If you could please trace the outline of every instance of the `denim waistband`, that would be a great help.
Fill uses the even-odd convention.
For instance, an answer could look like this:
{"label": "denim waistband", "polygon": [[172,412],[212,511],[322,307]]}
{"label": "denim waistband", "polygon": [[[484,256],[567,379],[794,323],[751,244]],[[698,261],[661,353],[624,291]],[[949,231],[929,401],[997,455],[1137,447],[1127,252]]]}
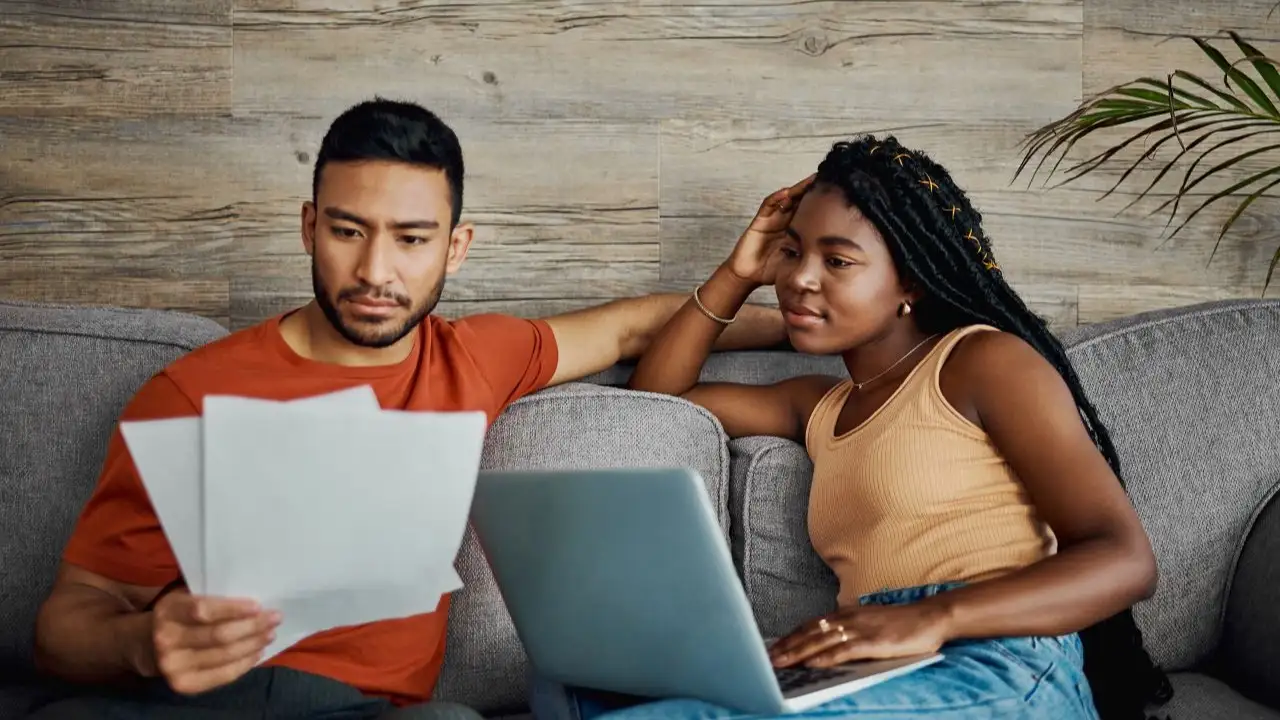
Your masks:
{"label": "denim waistband", "polygon": [[929,584],[903,588],[893,589],[888,588],[863,595],[859,599],[859,605],[892,605],[913,603],[949,590],[955,589],[964,585],[963,581],[950,582]]}

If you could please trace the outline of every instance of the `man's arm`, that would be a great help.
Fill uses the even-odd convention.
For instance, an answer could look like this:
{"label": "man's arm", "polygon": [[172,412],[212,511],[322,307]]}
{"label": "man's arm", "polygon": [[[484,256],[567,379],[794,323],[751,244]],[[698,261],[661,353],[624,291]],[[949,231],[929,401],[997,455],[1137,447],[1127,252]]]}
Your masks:
{"label": "man's arm", "polygon": [[[657,294],[613,301],[605,304],[544,318],[553,331],[558,349],[558,363],[549,384],[554,385],[579,379],[604,370],[621,361],[639,357],[670,318],[681,308],[692,301],[690,294]],[[761,349],[781,344],[787,338],[780,311],[775,308],[744,304],[736,320],[719,335],[712,349],[719,351]]]}
{"label": "man's arm", "polygon": [[37,670],[75,683],[98,684],[128,684],[140,678],[162,677],[176,693],[197,694],[237,680],[260,660],[263,649],[274,639],[274,631],[280,621],[279,613],[266,611],[249,599],[197,597],[180,588],[161,595],[163,588],[138,586],[119,582],[64,562],[51,594],[41,608],[37,621],[35,659]]}
{"label": "man's arm", "polygon": [[116,582],[73,565],[63,562],[50,595],[40,609],[36,626],[35,663],[38,670],[73,682],[94,683],[113,683],[155,675],[155,663],[151,640],[152,616],[141,611],[162,588],[130,585]]}
{"label": "man's arm", "polygon": [[[177,692],[199,692],[230,681],[252,667],[255,657],[268,642],[279,618],[242,599],[194,598],[182,589],[160,595],[164,587],[179,576],[179,569],[117,426],[112,434],[98,485],[80,517],[64,552],[60,571],[36,621],[34,656],[39,671],[73,682],[100,684],[127,683],[140,677],[162,676]],[[121,421],[198,415],[196,407],[165,374],[154,376],[137,393],[121,415]]]}

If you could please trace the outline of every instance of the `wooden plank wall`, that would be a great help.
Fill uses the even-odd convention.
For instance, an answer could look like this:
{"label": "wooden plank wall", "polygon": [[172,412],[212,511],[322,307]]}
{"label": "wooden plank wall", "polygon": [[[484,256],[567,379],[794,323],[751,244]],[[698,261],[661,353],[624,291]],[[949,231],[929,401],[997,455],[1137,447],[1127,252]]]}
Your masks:
{"label": "wooden plank wall", "polygon": [[534,316],[649,291],[686,291],[721,261],[764,193],[810,172],[834,140],[861,131],[890,132],[946,164],[983,210],[1002,266],[1016,287],[1060,327],[1092,322],[1142,310],[1225,297],[1257,297],[1279,234],[1273,206],[1260,201],[1208,263],[1222,207],[1174,241],[1163,244],[1164,219],[1117,212],[1130,198],[1096,199],[1107,178],[1049,192],[1012,180],[1024,134],[1072,110],[1081,97],[1142,73],[1161,77],[1175,66],[1213,74],[1191,42],[1160,42],[1165,34],[1236,29],[1271,52],[1280,38],[1280,17],[1268,18],[1273,0],[1120,0],[887,0],[867,3],[769,0],[546,0],[457,2],[410,0],[0,0],[0,297],[177,309],[200,313],[236,329],[307,300],[311,286],[296,227],[320,136],[338,111],[373,94],[417,100],[441,114],[461,136],[468,166],[467,216],[479,224],[479,238],[464,271],[447,288],[441,312],[453,315],[490,309]]}

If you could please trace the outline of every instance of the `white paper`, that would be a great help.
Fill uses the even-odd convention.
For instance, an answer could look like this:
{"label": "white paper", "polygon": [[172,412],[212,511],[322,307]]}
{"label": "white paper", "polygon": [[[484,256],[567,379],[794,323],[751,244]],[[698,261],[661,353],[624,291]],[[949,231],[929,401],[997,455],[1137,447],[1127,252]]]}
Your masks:
{"label": "white paper", "polygon": [[[188,587],[193,594],[205,594],[202,501],[203,490],[201,481],[203,460],[200,417],[183,417],[159,420],[121,422],[121,432]],[[381,407],[371,386],[364,385],[331,393],[284,402],[311,407],[332,407],[354,412],[377,412]],[[249,402],[278,405],[279,401],[254,399]]]}
{"label": "white paper", "polygon": [[462,583],[451,565],[444,571],[433,575],[451,580],[443,585],[423,582],[331,590],[306,597],[293,597],[276,604],[273,608],[280,611],[282,619],[273,642],[264,649],[261,663],[316,632],[332,628],[432,612],[438,608],[443,595],[461,589]]}
{"label": "white paper", "polygon": [[264,653],[264,660],[302,639],[322,630],[435,611],[443,595],[463,587],[454,563],[463,538],[483,444],[486,417],[481,412],[423,413],[381,410],[370,387],[287,402],[223,396],[206,396],[203,417],[122,423],[122,433],[192,593],[252,598],[283,615],[273,643]]}
{"label": "white paper", "polygon": [[193,594],[201,594],[204,587],[200,473],[201,455],[200,424],[198,418],[176,418],[160,420],[123,422],[121,432],[161,526],[189,588]]}

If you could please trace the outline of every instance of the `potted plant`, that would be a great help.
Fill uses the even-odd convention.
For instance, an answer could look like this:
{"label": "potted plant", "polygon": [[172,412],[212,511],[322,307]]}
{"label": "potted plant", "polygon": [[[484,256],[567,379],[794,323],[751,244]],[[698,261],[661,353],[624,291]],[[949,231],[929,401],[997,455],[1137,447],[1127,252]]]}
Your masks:
{"label": "potted plant", "polygon": [[[1120,154],[1132,146],[1137,154],[1112,187],[1101,196],[1108,197],[1127,181],[1147,174],[1134,172],[1145,165],[1153,165],[1154,176],[1125,209],[1147,197],[1163,181],[1177,183],[1174,193],[1152,212],[1169,211],[1169,225],[1195,189],[1211,178],[1227,185],[1197,203],[1170,235],[1171,239],[1207,207],[1224,199],[1237,204],[1220,229],[1210,260],[1228,231],[1248,207],[1280,183],[1280,143],[1267,143],[1267,136],[1280,132],[1280,70],[1277,63],[1233,32],[1228,32],[1241,57],[1231,61],[1204,36],[1176,36],[1193,40],[1222,73],[1221,87],[1185,70],[1173,70],[1164,80],[1146,76],[1115,86],[1084,102],[1070,114],[1029,134],[1023,142],[1024,156],[1014,176],[1015,180],[1040,156],[1031,173],[1032,180],[1057,153],[1048,175],[1062,170],[1066,176],[1061,184],[1071,183],[1109,162],[1121,163]],[[1062,165],[1076,143],[1094,133],[1115,128],[1130,129],[1125,139],[1063,169]],[[1270,261],[1263,287],[1264,296],[1280,261],[1280,247]],[[1268,161],[1264,169],[1241,170],[1240,163],[1256,156]],[[1153,160],[1163,146],[1173,155],[1168,160]],[[1174,171],[1179,164],[1187,166],[1179,173]],[[1257,78],[1246,72],[1251,67]]]}

